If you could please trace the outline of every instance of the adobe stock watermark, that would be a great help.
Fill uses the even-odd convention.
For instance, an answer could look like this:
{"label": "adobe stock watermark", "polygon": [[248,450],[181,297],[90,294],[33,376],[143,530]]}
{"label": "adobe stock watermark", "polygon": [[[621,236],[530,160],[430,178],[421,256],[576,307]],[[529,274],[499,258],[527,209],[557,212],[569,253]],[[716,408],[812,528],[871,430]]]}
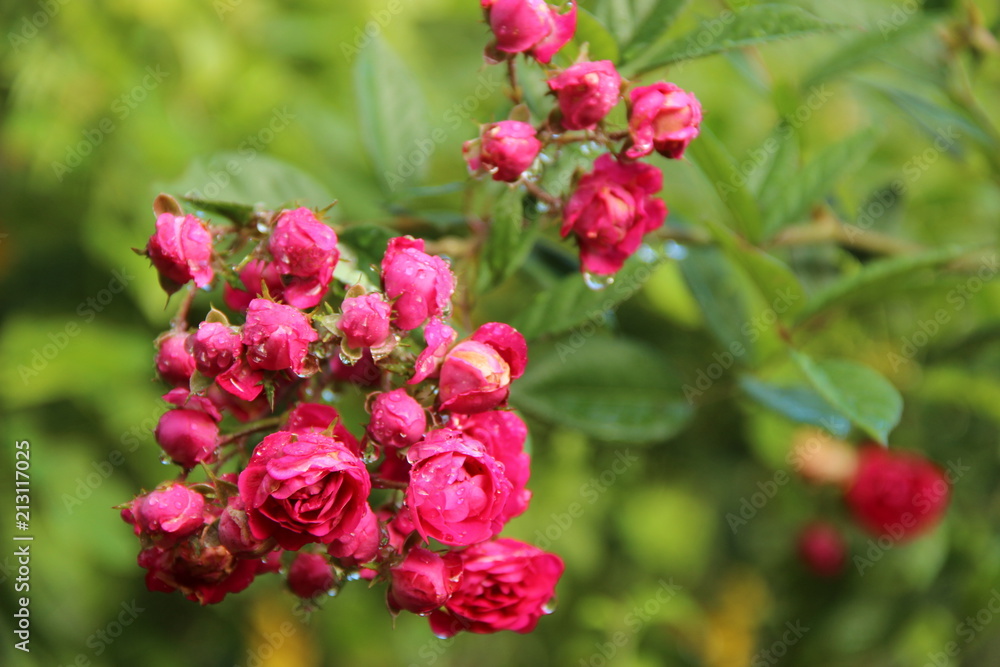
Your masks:
{"label": "adobe stock watermark", "polygon": [[[713,362],[706,367],[698,370],[693,384],[685,383],[682,388],[686,400],[691,405],[707,391],[748,351],[746,345],[740,341],[732,341],[727,349],[722,352],[713,353]],[[754,344],[764,332],[779,321],[779,315],[785,313],[791,305],[799,300],[800,296],[787,289],[778,291],[770,306],[741,325],[740,332],[745,338],[748,344]]]}
{"label": "adobe stock watermark", "polygon": [[348,65],[377,37],[384,31],[396,16],[403,12],[404,4],[402,0],[388,0],[383,7],[370,12],[368,21],[362,26],[354,27],[352,42],[342,41],[339,47]]}
{"label": "adobe stock watermark", "polygon": [[804,126],[813,116],[820,109],[826,104],[833,95],[825,83],[811,88],[805,101],[783,119],[777,136],[769,136],[761,146],[748,152],[746,159],[734,166],[727,181],[715,181],[715,187],[721,199],[726,202],[730,195],[746,185],[753,174],[767,162],[768,158],[778,151],[783,141],[787,140],[794,132]]}
{"label": "adobe stock watermark", "polygon": [[607,667],[617,654],[619,650],[625,646],[654,618],[658,615],[663,607],[671,602],[684,588],[678,584],[674,584],[672,577],[668,582],[661,578],[655,594],[644,602],[641,606],[636,605],[627,613],[623,620],[628,632],[621,630],[614,632],[607,642],[595,642],[596,651],[587,658],[581,658],[579,662],[580,667]]}
{"label": "adobe stock watermark", "polygon": [[146,67],[145,74],[140,82],[114,100],[110,108],[111,114],[103,117],[95,126],[82,131],[83,138],[78,142],[67,147],[64,161],[53,161],[51,166],[55,175],[60,183],[70,173],[84,162],[84,158],[90,155],[127,119],[170,74],[162,69],[160,65]]}
{"label": "adobe stock watermark", "polygon": [[905,363],[912,362],[918,351],[930,343],[946,325],[952,321],[954,314],[962,310],[974,296],[982,290],[986,284],[995,278],[999,270],[997,254],[984,258],[975,274],[947,292],[946,299],[951,308],[938,308],[929,319],[919,319],[912,333],[901,337],[899,350],[890,352],[887,358],[894,372]]}
{"label": "adobe stock watermark", "polygon": [[394,191],[427,162],[442,143],[472,117],[473,113],[502,85],[495,68],[479,76],[476,88],[462,100],[451,105],[442,116],[444,123],[431,130],[425,137],[415,140],[412,148],[399,155],[395,169],[391,171],[384,170],[383,175],[390,189]]}
{"label": "adobe stock watermark", "polygon": [[[31,349],[29,364],[18,364],[18,373],[22,381],[26,386],[43,372],[54,359],[62,352],[83,329],[77,320],[69,320],[61,330],[47,333],[47,341],[39,347]],[[112,277],[107,286],[95,295],[84,300],[76,307],[76,312],[83,324],[90,324],[110,304],[116,295],[121,293],[135,277],[124,268],[112,272]]]}
{"label": "adobe stock watermark", "polygon": [[594,505],[605,492],[640,459],[628,449],[615,451],[613,462],[600,473],[587,481],[580,486],[578,493],[583,502],[572,501],[563,512],[550,514],[551,523],[543,530],[538,528],[535,532],[535,545],[543,550],[549,550],[553,543],[561,539],[572,526],[576,520],[583,516],[589,506]]}
{"label": "adobe stock watermark", "polygon": [[884,39],[888,38],[889,35],[897,31],[911,19],[921,9],[921,3],[916,0],[905,0],[892,6],[892,11],[885,17],[879,18],[876,22],[876,26]]}
{"label": "adobe stock watermark", "polygon": [[[86,646],[92,650],[90,654],[83,652],[78,653],[72,662],[66,664],[65,667],[90,667],[95,664],[91,657],[100,658],[110,647],[139,616],[145,609],[137,605],[137,601],[134,599],[129,602],[123,602],[117,615],[102,628],[96,630],[86,639]],[[105,664],[101,660],[98,665]],[[58,667],[64,667],[61,663]]]}
{"label": "adobe stock watermark", "polygon": [[245,660],[232,667],[260,667],[264,665],[271,664],[271,660],[286,642],[299,631],[290,621],[283,621],[276,630],[272,630],[263,636],[264,641],[255,647],[247,649]]}
{"label": "adobe stock watermark", "polygon": [[969,644],[992,623],[994,619],[1000,612],[1000,591],[994,588],[990,591],[991,596],[985,604],[973,616],[968,616],[955,626],[955,634],[963,640],[961,644],[953,640],[946,643],[941,651],[932,651],[927,654],[928,660],[919,667],[947,667],[952,664],[951,659],[959,656],[965,646]]}
{"label": "adobe stock watermark", "polygon": [[12,30],[8,32],[8,40],[15,53],[19,53],[22,46],[38,35],[40,30],[44,29],[70,0],[43,0],[37,4],[38,10],[22,19],[21,23],[17,26],[18,31]]}
{"label": "adobe stock watermark", "polygon": [[887,552],[897,545],[926,514],[939,505],[939,502],[949,491],[971,468],[963,465],[960,459],[956,461],[948,461],[945,477],[948,481],[936,480],[932,486],[920,490],[911,499],[915,511],[904,513],[897,522],[883,526],[885,533],[877,538],[869,538],[864,555],[854,554],[853,562],[860,576],[880,561]]}
{"label": "adobe stock watermark", "polygon": [[240,157],[227,160],[222,170],[211,169],[209,173],[209,181],[202,186],[188,191],[185,196],[201,199],[217,199],[232,181],[233,177],[238,176],[274,139],[291,125],[296,115],[289,111],[287,107],[273,109],[271,116],[267,124],[254,134],[248,135],[238,144],[236,153]]}
{"label": "adobe stock watermark", "polygon": [[771,667],[776,664],[787,655],[789,648],[797,644],[810,628],[802,625],[801,620],[797,619],[794,623],[790,621],[785,623],[785,630],[780,637],[769,646],[755,653],[750,662],[750,667]]}

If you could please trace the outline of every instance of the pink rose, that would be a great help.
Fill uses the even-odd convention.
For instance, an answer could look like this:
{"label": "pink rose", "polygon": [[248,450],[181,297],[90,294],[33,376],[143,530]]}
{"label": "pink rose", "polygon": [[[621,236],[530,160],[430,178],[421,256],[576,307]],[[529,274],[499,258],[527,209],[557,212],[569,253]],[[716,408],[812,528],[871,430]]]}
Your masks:
{"label": "pink rose", "polygon": [[548,63],[556,52],[572,39],[576,29],[577,9],[576,0],[572,1],[572,9],[566,14],[560,14],[557,9],[540,0],[481,0],[481,4],[496,39],[496,50],[506,53],[527,53],[542,63]]}
{"label": "pink rose", "polygon": [[386,298],[392,302],[393,322],[398,328],[407,331],[417,328],[429,318],[440,315],[449,310],[451,296],[455,288],[454,276],[446,262],[439,257],[429,255],[423,252],[424,240],[407,237],[391,238],[381,264],[382,281]]}
{"label": "pink rose", "polygon": [[171,385],[179,387],[187,387],[195,367],[195,360],[187,348],[187,341],[190,335],[186,332],[171,331],[160,336],[156,341],[158,349],[155,363],[157,371],[161,379]]}
{"label": "pink rose", "polygon": [[429,320],[424,330],[424,335],[426,346],[419,354],[414,365],[414,374],[407,384],[416,384],[429,377],[438,377],[439,369],[448,351],[454,343],[457,337],[456,331],[439,319],[435,317]]}
{"label": "pink rose", "polygon": [[564,564],[559,557],[513,539],[498,539],[473,546],[457,553],[462,563],[462,576],[459,585],[445,604],[445,610],[432,612],[430,622],[434,633],[440,637],[450,637],[462,630],[478,633],[491,633],[503,630],[527,633],[535,628],[540,617],[551,612],[547,606],[553,597],[555,587],[564,570]]}
{"label": "pink rose", "polygon": [[582,269],[590,273],[608,275],[618,271],[628,257],[638,249],[645,234],[661,226],[667,214],[666,206],[661,200],[651,197],[662,188],[662,173],[655,167],[642,163],[620,163],[609,154],[603,154],[595,161],[594,170],[581,178],[564,211],[561,232],[563,238],[573,231],[580,248]]}
{"label": "pink rose", "polygon": [[411,464],[410,481],[405,494],[405,502],[416,530],[424,539],[433,538],[450,545],[470,545],[486,540],[499,533],[503,526],[502,514],[511,490],[510,482],[505,477],[502,466],[488,454],[481,443],[454,430],[445,429],[429,432],[423,440],[408,449],[407,458]]}
{"label": "pink rose", "polygon": [[355,297],[344,298],[342,306],[342,315],[337,324],[337,328],[343,332],[346,343],[350,348],[357,349],[379,347],[385,343],[390,334],[390,324],[391,306],[377,292]]}
{"label": "pink rose", "polygon": [[376,442],[385,446],[399,448],[405,447],[421,439],[427,427],[426,414],[423,407],[403,389],[399,388],[390,392],[376,394],[370,405],[371,418],[367,428],[369,436]]}
{"label": "pink rose", "polygon": [[172,409],[162,415],[154,431],[155,439],[173,462],[187,469],[193,468],[197,463],[212,460],[218,445],[219,431],[216,419],[202,411],[189,409]]}
{"label": "pink rose", "polygon": [[240,271],[238,276],[245,287],[245,291],[234,288],[228,283],[224,284],[223,298],[228,307],[236,311],[245,312],[253,299],[263,296],[265,286],[271,299],[277,302],[284,302],[284,285],[275,265],[258,259],[249,261]]}
{"label": "pink rose", "polygon": [[243,342],[247,348],[246,358],[251,368],[277,371],[289,369],[300,375],[306,373],[306,359],[310,342],[318,340],[319,336],[311,326],[308,318],[295,308],[279,304],[263,299],[254,299],[249,306],[243,332]]}
{"label": "pink rose", "polygon": [[307,208],[301,207],[297,209],[283,211],[279,217],[268,243],[277,271],[288,278],[283,291],[283,299],[287,304],[300,308],[310,308],[318,304],[326,294],[339,258],[336,232],[317,218],[314,212]]}
{"label": "pink rose", "polygon": [[206,523],[206,505],[204,496],[181,483],[169,482],[147,494],[136,498],[122,512],[122,518],[134,526],[135,535],[148,536],[161,546],[169,546],[201,529]]}
{"label": "pink rose", "polygon": [[246,589],[258,574],[273,571],[273,565],[262,559],[242,559],[234,557],[223,545],[202,542],[193,537],[169,549],[156,546],[142,550],[137,559],[139,566],[147,570],[146,585],[150,591],[169,593],[179,589],[189,600],[198,602],[203,605],[219,603],[230,593],[235,593]]}
{"label": "pink rose", "polygon": [[472,337],[459,343],[450,350],[445,357],[440,370],[439,401],[441,410],[463,413],[472,413],[486,411],[501,405],[507,400],[510,382],[522,375],[527,361],[527,347],[522,335],[510,326],[502,323],[486,323],[473,333]]}
{"label": "pink rose", "polygon": [[239,494],[229,497],[226,508],[222,512],[219,519],[218,528],[219,542],[234,555],[241,558],[259,557],[273,550],[276,542],[271,538],[261,540],[254,537],[250,530],[245,505]]}
{"label": "pink rose", "polygon": [[203,221],[193,215],[179,216],[168,213],[164,213],[158,216],[156,223],[156,232],[150,237],[146,250],[147,255],[161,276],[161,283],[166,291],[173,293],[182,285],[193,279],[198,288],[207,287],[214,279],[214,271],[211,265],[212,247],[212,239],[211,234]]}
{"label": "pink rose", "polygon": [[471,173],[475,174],[485,172],[491,173],[493,180],[511,182],[517,181],[526,170],[531,167],[542,147],[541,142],[537,139],[535,129],[528,123],[510,120],[483,125],[479,139],[467,141],[463,145],[463,153]]}
{"label": "pink rose", "polygon": [[243,350],[243,344],[239,332],[234,329],[219,322],[201,322],[197,331],[189,338],[188,343],[199,373],[208,377],[215,377],[227,370],[237,361]]}
{"label": "pink rose", "polygon": [[371,488],[370,478],[362,461],[338,440],[317,434],[298,434],[287,432],[277,432],[266,436],[254,451],[250,461],[239,477],[238,488],[246,507],[251,533],[260,540],[273,536],[283,549],[296,550],[311,542],[330,543],[354,531],[369,509],[366,501]]}
{"label": "pink rose", "polygon": [[507,411],[490,411],[469,415],[453,415],[453,426],[485,445],[488,453],[504,466],[505,475],[512,485],[512,492],[509,497],[503,514],[505,522],[523,513],[527,508],[532,494],[526,487],[530,474],[530,456],[524,448],[528,433],[527,425],[515,413]]}
{"label": "pink rose", "polygon": [[381,529],[375,513],[366,504],[366,510],[356,528],[348,533],[341,536],[329,544],[327,550],[330,555],[338,559],[341,565],[345,567],[353,567],[373,560],[377,554],[381,541]]}
{"label": "pink rose", "polygon": [[330,562],[322,554],[302,552],[296,555],[289,569],[287,579],[290,590],[298,597],[308,599],[315,597],[332,589],[336,582]]}
{"label": "pink rose", "polygon": [[225,391],[234,397],[243,401],[252,401],[259,397],[263,390],[263,383],[264,377],[263,373],[250,367],[244,356],[239,356],[229,368],[216,377],[216,384]]}
{"label": "pink rose", "polygon": [[610,60],[582,62],[570,67],[548,80],[548,86],[556,94],[562,117],[562,126],[569,130],[580,130],[593,129],[609,112],[618,102],[622,80]]}
{"label": "pink rose", "polygon": [[444,557],[434,552],[418,547],[410,550],[402,561],[390,569],[390,586],[387,596],[388,605],[393,611],[406,610],[416,614],[426,614],[442,606],[457,586],[461,577],[461,564],[459,559],[449,554]]}
{"label": "pink rose", "polygon": [[654,149],[663,156],[674,159],[681,158],[687,145],[698,135],[702,114],[701,106],[696,97],[671,83],[659,82],[649,86],[634,88],[630,93],[631,107],[629,115],[629,131],[633,145],[625,151],[626,157],[634,159],[650,154]]}
{"label": "pink rose", "polygon": [[305,434],[322,434],[333,426],[333,436],[348,448],[351,452],[360,457],[362,453],[362,447],[358,440],[345,426],[338,411],[334,406],[315,403],[299,402],[289,413],[285,426],[283,430],[294,433]]}

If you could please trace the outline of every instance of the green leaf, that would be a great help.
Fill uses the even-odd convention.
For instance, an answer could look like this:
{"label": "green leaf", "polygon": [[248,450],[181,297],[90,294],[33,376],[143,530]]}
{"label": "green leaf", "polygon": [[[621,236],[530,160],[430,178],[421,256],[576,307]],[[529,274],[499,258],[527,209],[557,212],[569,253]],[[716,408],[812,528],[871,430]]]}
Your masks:
{"label": "green leaf", "polygon": [[615,39],[602,22],[597,19],[593,14],[582,8],[578,8],[576,30],[573,38],[556,56],[556,62],[564,66],[571,65],[585,44],[587,44],[588,61],[607,60],[618,63],[619,57],[619,47]]}
{"label": "green leaf", "polygon": [[420,141],[430,141],[425,98],[415,76],[403,60],[389,49],[380,38],[376,37],[369,46],[361,51],[354,69],[354,82],[363,142],[377,174],[380,185],[389,198],[393,199],[398,190],[415,185],[421,181],[426,171],[427,159],[415,161],[408,156],[420,150]]}
{"label": "green leaf", "polygon": [[377,286],[380,282],[380,267],[389,239],[397,235],[392,230],[373,224],[360,224],[347,227],[337,235],[339,243],[348,247],[353,251],[357,264],[356,268],[363,273]]}
{"label": "green leaf", "polygon": [[196,213],[213,213],[221,215],[240,226],[248,224],[256,211],[253,206],[231,202],[208,200],[191,197],[182,196],[181,200],[186,204],[185,208]]}
{"label": "green leaf", "polygon": [[789,223],[801,221],[815,203],[827,195],[844,175],[853,171],[867,159],[875,144],[875,132],[871,127],[832,145],[804,167],[785,179],[781,187],[769,191],[770,199],[760,201],[764,214],[764,234],[769,237]]}
{"label": "green leaf", "polygon": [[756,203],[745,184],[737,185],[732,177],[736,172],[735,161],[726,148],[706,126],[702,125],[700,135],[688,147],[687,152],[711,184],[731,213],[736,223],[736,230],[753,243],[760,241],[761,225],[760,212]]}
{"label": "green leaf", "polygon": [[932,269],[953,261],[967,252],[967,248],[950,247],[928,251],[922,254],[894,257],[865,265],[860,271],[838,279],[814,295],[805,305],[796,318],[795,325],[798,326],[812,318],[833,308],[845,305],[859,300],[884,297],[886,288],[899,285],[900,279],[928,269]]}
{"label": "green leaf", "polygon": [[652,3],[648,2],[633,2],[634,8],[633,13],[636,23],[635,28],[631,36],[622,48],[623,63],[635,58],[651,45],[657,42],[662,35],[666,33],[674,21],[678,13],[688,4],[689,0],[658,0]]}
{"label": "green leaf", "polygon": [[564,277],[548,290],[537,295],[511,324],[529,340],[566,331],[589,320],[598,324],[603,323],[608,311],[614,311],[621,303],[635,294],[654,272],[656,265],[647,263],[633,255],[615,276],[613,284],[601,290],[595,290],[588,287],[582,275],[575,274]]}
{"label": "green leaf", "polygon": [[851,429],[850,419],[834,408],[816,391],[804,385],[782,386],[763,381],[750,375],[745,375],[739,378],[740,387],[748,396],[762,405],[794,422],[814,425],[823,427],[833,435],[842,438],[846,437]]}
{"label": "green leaf", "polygon": [[523,263],[535,240],[536,230],[525,217],[524,206],[524,192],[519,188],[507,188],[500,197],[494,207],[494,216],[489,229],[489,235],[482,251],[482,270],[480,286],[481,291],[500,283],[514,273]]}
{"label": "green leaf", "polygon": [[801,352],[793,351],[792,356],[800,369],[822,398],[864,432],[881,443],[887,443],[889,433],[898,423],[902,413],[903,405],[902,397],[893,385],[880,374],[867,366],[849,360],[826,360],[818,362]]}
{"label": "green leaf", "polygon": [[766,209],[765,202],[773,201],[780,194],[786,183],[792,179],[799,170],[799,136],[797,130],[783,120],[775,129],[764,145],[765,151],[772,141],[777,144],[766,173],[757,190],[757,199]]}
{"label": "green leaf", "polygon": [[600,337],[578,340],[572,337],[567,340],[531,349],[532,361],[523,377],[512,383],[511,401],[523,411],[543,420],[580,429],[601,440],[636,442],[662,441],[677,433],[688,421],[692,414],[692,409],[679,392],[680,383],[668,362],[653,349],[632,341]]}
{"label": "green leaf", "polygon": [[681,270],[691,292],[701,309],[709,330],[727,350],[735,343],[740,343],[749,354],[754,346],[744,326],[750,321],[747,296],[744,290],[744,280],[720,251],[714,248],[693,247],[688,249],[688,256],[680,262]]}
{"label": "green leaf", "polygon": [[704,57],[732,49],[799,37],[843,28],[844,26],[825,21],[796,6],[779,4],[764,4],[750,7],[738,13],[725,12],[717,18],[705,22],[698,28],[687,35],[660,48],[651,50],[635,61],[627,69],[630,75],[640,74],[681,61]]}

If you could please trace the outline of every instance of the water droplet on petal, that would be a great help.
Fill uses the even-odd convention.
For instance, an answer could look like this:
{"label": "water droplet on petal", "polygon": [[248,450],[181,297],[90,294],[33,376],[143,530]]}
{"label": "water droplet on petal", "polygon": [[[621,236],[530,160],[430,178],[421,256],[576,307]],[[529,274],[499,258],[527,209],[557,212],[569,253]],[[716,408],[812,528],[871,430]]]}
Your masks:
{"label": "water droplet on petal", "polygon": [[557,600],[553,597],[541,607],[544,614],[550,614],[555,611],[557,606]]}
{"label": "water droplet on petal", "polygon": [[160,462],[165,465],[168,465],[172,462],[169,456],[165,454],[164,454],[160,456]]}
{"label": "water droplet on petal", "polygon": [[614,283],[614,276],[610,275],[597,275],[585,272],[583,277],[586,285],[590,289],[596,291],[602,290]]}
{"label": "water droplet on petal", "polygon": [[355,361],[348,356],[342,352],[339,354],[339,358],[342,363],[349,366],[353,366]]}

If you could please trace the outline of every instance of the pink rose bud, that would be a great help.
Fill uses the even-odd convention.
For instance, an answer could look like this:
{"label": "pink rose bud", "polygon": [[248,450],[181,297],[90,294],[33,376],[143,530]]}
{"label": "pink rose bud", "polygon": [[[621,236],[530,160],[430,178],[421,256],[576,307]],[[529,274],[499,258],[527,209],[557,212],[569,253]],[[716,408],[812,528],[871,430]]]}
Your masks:
{"label": "pink rose bud", "polygon": [[247,263],[239,273],[240,279],[244,286],[246,291],[237,289],[226,283],[224,287],[223,296],[226,304],[235,311],[245,312],[253,299],[263,296],[265,285],[270,296],[273,300],[280,302],[284,300],[284,285],[275,265],[256,258]]}
{"label": "pink rose bud", "polygon": [[375,441],[385,446],[400,448],[408,446],[421,439],[427,427],[426,414],[422,406],[403,389],[399,388],[389,392],[377,394],[370,404],[371,418],[367,428],[369,436]]}
{"label": "pink rose bud", "polygon": [[198,371],[208,377],[215,377],[227,370],[237,361],[243,350],[243,344],[239,332],[234,329],[219,322],[201,322],[197,331],[189,338],[189,343]]}
{"label": "pink rose bud", "polygon": [[556,52],[572,39],[576,29],[577,15],[577,6],[574,0],[570,12],[561,15],[557,9],[540,0],[481,0],[481,5],[486,13],[487,19],[496,38],[496,50],[505,53],[527,53],[542,63],[548,63]]}
{"label": "pink rose bud", "polygon": [[631,107],[629,115],[629,131],[633,145],[624,152],[627,158],[635,159],[649,154],[655,150],[667,158],[680,159],[688,145],[699,133],[699,128],[702,117],[702,108],[696,97],[671,83],[659,82],[650,86],[634,88],[630,93]]}
{"label": "pink rose bud", "polygon": [[463,152],[471,173],[491,172],[493,180],[511,182],[517,181],[526,170],[531,167],[543,146],[537,138],[535,130],[529,123],[511,120],[483,125],[479,139],[467,141],[463,145]]}
{"label": "pink rose bud", "polygon": [[275,266],[281,274],[305,277],[324,276],[331,273],[339,259],[339,252],[337,248],[337,236],[334,230],[319,220],[314,212],[307,208],[302,207],[281,212],[268,243],[268,248],[274,260]]}
{"label": "pink rose bud", "polygon": [[571,66],[554,77],[548,80],[548,86],[556,94],[562,117],[562,126],[569,130],[580,130],[593,129],[609,112],[618,103],[622,80],[610,60],[584,62]]}
{"label": "pink rose bud", "polygon": [[550,613],[555,587],[564,570],[564,564],[559,557],[513,539],[499,539],[476,545],[455,554],[462,559],[462,575],[459,584],[446,603],[444,610],[434,611],[430,617],[431,628],[438,637],[450,637],[462,630],[478,633],[492,633],[504,630],[525,633],[533,631],[541,616]]}
{"label": "pink rose bud", "polygon": [[338,411],[334,406],[323,404],[302,402],[298,404],[290,411],[284,429],[289,432],[305,434],[309,433],[321,435],[332,428],[334,437],[347,447],[354,455],[361,456],[362,450],[361,445],[357,439],[345,426]]}
{"label": "pink rose bud", "polygon": [[580,248],[582,269],[586,272],[607,276],[618,271],[628,257],[638,249],[645,234],[661,226],[667,214],[665,202],[651,196],[662,188],[662,173],[654,166],[642,163],[620,163],[607,153],[597,158],[593,171],[582,176],[563,213],[562,237],[573,231]]}
{"label": "pink rose bud", "polygon": [[170,385],[188,387],[191,376],[195,369],[195,360],[186,347],[190,334],[185,332],[170,331],[157,339],[158,350],[155,363],[159,377]]}
{"label": "pink rose bud", "polygon": [[296,308],[279,304],[263,299],[254,299],[249,306],[243,332],[243,342],[247,348],[246,356],[249,364],[254,369],[279,371],[291,368],[294,373],[301,375],[307,372],[306,361],[309,345],[320,337],[311,326],[308,318]]}
{"label": "pink rose bud", "polygon": [[343,300],[342,309],[343,314],[337,324],[337,328],[343,332],[347,344],[350,348],[357,349],[378,347],[385,343],[390,334],[390,325],[391,305],[384,300],[380,294],[374,293],[355,297],[348,297]]}
{"label": "pink rose bud", "polygon": [[234,495],[229,498],[227,505],[220,516],[218,526],[218,532],[219,542],[228,550],[237,557],[246,558],[258,557],[273,550],[275,543],[273,539],[259,540],[253,536],[250,530],[244,503],[239,495]]}
{"label": "pink rose bud", "polygon": [[847,547],[844,539],[836,527],[826,521],[815,521],[804,528],[799,535],[798,542],[798,553],[803,563],[812,573],[822,577],[832,577],[841,573],[846,560]]}
{"label": "pink rose bud", "polygon": [[281,431],[266,436],[256,448],[247,466],[240,474],[238,483],[240,494],[246,506],[251,532],[255,538],[262,540],[273,536],[282,549],[297,550],[306,544],[314,542],[330,543],[354,532],[370,510],[366,502],[371,489],[370,477],[362,461],[337,439],[317,434],[298,434]]}
{"label": "pink rose bud", "polygon": [[150,237],[146,250],[147,255],[161,276],[161,283],[168,293],[173,293],[182,285],[193,279],[197,287],[207,287],[214,279],[214,271],[211,265],[212,247],[212,239],[211,234],[203,221],[192,215],[181,216],[165,213],[158,216],[156,223],[156,232]]}
{"label": "pink rose bud", "polygon": [[187,469],[191,469],[200,462],[212,460],[219,441],[219,429],[215,419],[205,412],[188,409],[172,409],[162,415],[155,429],[155,439],[173,462]]}
{"label": "pink rose bud", "polygon": [[461,564],[459,559],[452,555],[444,557],[434,552],[418,547],[410,550],[402,561],[390,569],[391,582],[387,597],[390,609],[409,611],[416,614],[426,614],[442,606],[448,599],[460,580],[461,574]]}
{"label": "pink rose bud", "polygon": [[425,541],[430,537],[449,545],[470,545],[489,539],[500,532],[503,526],[502,514],[512,487],[504,474],[502,465],[489,455],[481,443],[454,430],[445,429],[428,433],[423,440],[408,449],[407,458],[412,465],[409,484],[405,493],[405,502],[417,531]]}
{"label": "pink rose bud", "polygon": [[263,391],[263,383],[264,377],[263,372],[252,369],[243,357],[238,357],[234,364],[216,378],[216,384],[225,391],[234,397],[243,401],[252,401],[259,397]]}
{"label": "pink rose bud", "polygon": [[504,466],[504,473],[512,485],[512,492],[509,497],[504,512],[505,521],[522,514],[527,508],[532,495],[526,486],[530,476],[530,455],[524,450],[529,430],[524,421],[513,412],[505,411],[490,411],[469,415],[453,415],[453,425],[467,435],[484,444],[489,454]]}
{"label": "pink rose bud", "polygon": [[442,410],[469,414],[490,410],[503,404],[508,398],[510,381],[523,374],[527,359],[527,347],[522,335],[510,326],[502,323],[488,323],[479,328],[470,339],[460,342],[448,352],[441,366],[439,388],[439,402]]}
{"label": "pink rose bud", "polygon": [[409,331],[422,325],[428,318],[444,314],[449,310],[451,296],[455,288],[454,277],[448,264],[441,258],[424,253],[424,240],[407,237],[391,238],[381,264],[382,281],[386,298],[392,303],[393,323],[402,330]]}
{"label": "pink rose bud", "polygon": [[339,560],[344,567],[353,567],[371,561],[376,557],[381,541],[381,532],[379,522],[374,512],[369,507],[355,529],[339,537],[328,545],[328,553]]}
{"label": "pink rose bud", "polygon": [[202,528],[206,522],[206,503],[202,495],[180,483],[169,482],[151,492],[132,501],[129,514],[123,513],[123,518],[134,525],[136,535],[146,535],[152,537],[159,545],[168,546]]}
{"label": "pink rose bud", "polygon": [[308,552],[302,552],[297,554],[289,569],[287,579],[290,590],[300,598],[310,599],[328,591],[334,587],[335,579],[331,564],[324,555]]}

